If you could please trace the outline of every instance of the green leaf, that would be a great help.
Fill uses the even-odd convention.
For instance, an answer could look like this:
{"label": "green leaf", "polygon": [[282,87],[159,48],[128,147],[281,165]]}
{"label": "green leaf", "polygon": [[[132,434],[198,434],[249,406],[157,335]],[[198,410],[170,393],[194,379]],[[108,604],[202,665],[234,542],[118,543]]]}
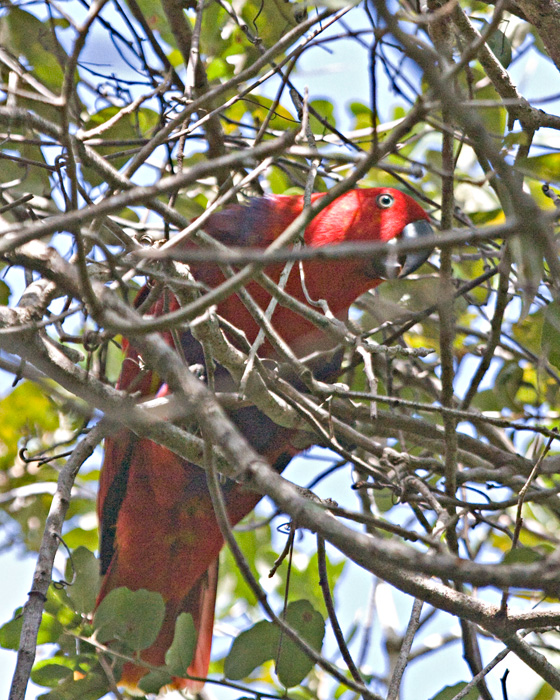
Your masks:
{"label": "green leaf", "polygon": [[529,145],[529,137],[527,133],[523,131],[519,131],[515,132],[511,132],[506,135],[503,140],[503,145],[507,148],[511,148],[517,145]]}
{"label": "green leaf", "polygon": [[[468,683],[463,681],[451,686],[446,686],[429,700],[452,700]],[[472,688],[465,697],[465,700],[477,700],[478,696],[478,692],[476,688]]]}
{"label": "green leaf", "polygon": [[175,39],[162,6],[162,3],[157,0],[138,0],[138,5],[141,9],[142,13],[146,18],[151,31],[158,32],[167,44],[172,47],[176,46]]}
{"label": "green leaf", "polygon": [[[276,671],[280,682],[286,687],[292,687],[301,683],[313,667],[314,663],[297,645],[283,634],[279,628],[267,621],[261,621],[248,630],[241,633],[235,640],[225,661],[224,672],[227,678],[234,680],[240,680],[250,674],[253,670],[267,661],[278,657]],[[325,630],[324,620],[308,601],[300,600],[289,604],[286,610],[286,622],[299,633],[300,637],[316,650],[320,650]]]}
{"label": "green leaf", "polygon": [[494,390],[492,389],[477,392],[477,393],[473,400],[472,406],[483,412],[488,411],[501,412],[502,407]]}
{"label": "green leaf", "polygon": [[[64,540],[66,544],[72,551],[82,547],[91,551],[97,548],[99,539],[99,535],[97,527],[88,530],[78,527],[70,530],[64,534]],[[77,500],[73,504],[77,504]]]}
{"label": "green leaf", "polygon": [[543,555],[535,549],[526,547],[517,547],[517,548],[509,551],[505,554],[502,560],[502,563],[507,564],[521,563],[530,564],[543,560]]}
{"label": "green leaf", "polygon": [[509,243],[513,261],[517,267],[518,281],[516,287],[521,294],[522,305],[521,314],[522,319],[528,314],[535,297],[544,274],[543,254],[544,252],[542,242],[534,237],[520,236],[513,238]]}
{"label": "green leaf", "polygon": [[[512,330],[515,339],[526,348],[535,354],[540,354],[544,340],[545,310],[540,309],[535,312],[527,316],[513,325]],[[545,312],[548,313],[549,306]],[[552,326],[549,330],[553,330]]]}
{"label": "green leaf", "polygon": [[58,685],[48,693],[40,696],[41,700],[96,700],[106,695],[111,690],[106,675],[99,671],[90,673],[84,678],[75,680],[73,676],[69,676],[60,681]]}
{"label": "green leaf", "polygon": [[367,128],[371,128],[374,120],[371,108],[366,104],[359,102],[352,102],[349,106],[350,110],[354,116],[355,120],[352,128],[356,130]]}
{"label": "green leaf", "polygon": [[59,417],[57,408],[54,404],[35,384],[26,381],[21,383],[0,401],[0,449],[0,469],[6,469],[12,466],[18,452],[19,441],[22,435],[36,435],[42,437],[43,432],[51,432],[59,428]]}
{"label": "green leaf", "polygon": [[[310,602],[316,610],[326,613],[324,599],[318,575],[310,575],[310,573],[318,570],[318,558],[316,553],[309,559],[301,552],[297,558],[297,564],[293,561],[288,582],[288,567],[281,567],[276,573],[274,578],[279,594],[289,586],[291,596],[296,599],[304,599]],[[342,572],[346,561],[343,559],[336,563],[327,560],[327,567],[330,591],[334,589],[338,578]]]}
{"label": "green leaf", "polygon": [[[106,129],[103,133],[103,140],[125,140],[139,138],[143,136],[149,136],[157,125],[159,117],[156,112],[144,106],[132,114],[127,114],[123,116]],[[106,124],[110,120],[117,116],[122,111],[119,107],[112,105],[90,115],[89,119],[84,125],[84,132]],[[95,148],[101,155],[106,156],[117,153],[122,153],[123,149],[121,145],[100,145]],[[99,185],[104,179],[95,169],[87,167],[84,171],[89,182],[94,185]],[[113,167],[120,168],[131,157],[126,152],[111,160]]]}
{"label": "green leaf", "polygon": [[[16,650],[19,648],[20,638],[23,620],[23,608],[18,608],[14,614],[14,618],[3,625],[0,629],[0,646],[3,648]],[[47,612],[43,612],[42,619],[38,633],[37,644],[54,643],[58,640],[63,631],[63,627],[55,617]]]}
{"label": "green leaf", "polygon": [[495,384],[495,389],[500,405],[514,410],[519,410],[519,406],[517,400],[517,393],[523,381],[523,369],[514,362],[509,362],[504,364],[497,377]]}
{"label": "green leaf", "polygon": [[45,86],[57,90],[61,88],[64,76],[61,65],[57,59],[57,55],[66,58],[64,50],[57,40],[48,22],[41,21],[29,13],[12,6],[9,12],[2,20],[2,26],[0,26],[0,35],[2,45],[18,55],[24,55],[32,68],[35,75]]}
{"label": "green leaf", "polygon": [[542,325],[542,351],[550,362],[550,363],[560,370],[560,306],[559,302],[555,301],[548,305],[544,314],[544,321]]}
{"label": "green leaf", "polygon": [[381,513],[386,513],[394,507],[395,503],[395,496],[392,490],[387,488],[381,489],[375,489],[373,492],[373,496],[377,507]]}
{"label": "green leaf", "polygon": [[[49,178],[49,171],[45,168],[37,166],[27,167],[20,162],[15,162],[8,159],[13,154],[38,164],[45,163],[44,153],[34,144],[24,143],[18,143],[16,147],[9,141],[7,145],[3,143],[1,148],[8,158],[2,158],[2,178],[4,182],[21,179],[20,188],[11,190],[15,194],[35,194],[51,200],[52,188]],[[59,114],[54,106],[44,104],[37,109],[37,113],[50,111],[55,113],[55,118],[59,118]],[[15,218],[13,212],[6,212],[5,217],[14,223],[20,220]],[[23,103],[31,103],[31,100],[22,100]],[[56,208],[52,204],[51,211],[55,212]],[[20,102],[19,107],[26,106]],[[14,127],[13,132],[19,131]],[[1,297],[5,297],[4,290]]]}
{"label": "green leaf", "polygon": [[[269,526],[240,531],[237,535],[239,544],[251,566],[253,573],[258,577],[258,569],[265,570],[271,568],[276,558],[271,546],[271,530]],[[247,600],[251,606],[256,603],[254,594],[241,573],[230,551],[226,549],[223,559],[223,567],[220,563],[222,584],[228,585],[228,594],[235,600]]]}
{"label": "green leaf", "polygon": [[502,137],[505,131],[507,116],[506,108],[500,106],[501,100],[498,94],[495,90],[492,85],[486,85],[476,91],[476,99],[481,100],[492,101],[496,103],[496,107],[485,108],[480,110],[480,116],[488,132],[493,136]]}
{"label": "green leaf", "polygon": [[53,643],[57,642],[64,630],[62,625],[56,617],[45,612],[43,612],[42,618],[38,633],[37,644]]}
{"label": "green leaf", "polygon": [[62,657],[53,657],[36,663],[31,673],[31,680],[38,685],[55,688],[65,679],[73,677],[73,662],[66,658]]}
{"label": "green leaf", "polygon": [[[261,96],[252,95],[250,98],[246,98],[245,101],[249,108],[256,125],[260,125],[267,118],[274,103],[271,99]],[[293,115],[286,109],[280,105],[276,105],[270,119],[270,125],[272,129],[284,130],[295,127],[297,123]]]}
{"label": "green leaf", "polygon": [[285,172],[276,166],[271,166],[267,171],[267,180],[272,193],[277,194],[283,194],[290,184],[288,177]]}
{"label": "green leaf", "polygon": [[543,683],[545,684],[541,685],[537,692],[531,700],[552,700],[555,696],[555,690],[547,683]]}
{"label": "green leaf", "polygon": [[19,644],[21,633],[23,617],[22,616],[22,608],[20,608],[14,612],[14,618],[0,627],[0,646],[5,649],[17,650],[19,648]]}
{"label": "green leaf", "polygon": [[[320,651],[325,631],[325,624],[321,615],[305,599],[289,604],[286,613],[286,622],[299,633],[300,637],[316,650]],[[280,655],[277,663],[276,670],[280,682],[286,687],[292,687],[299,684],[313,668],[314,662],[291,639],[284,637]]]}
{"label": "green leaf", "polygon": [[103,643],[116,639],[124,642],[130,648],[135,651],[144,649],[150,646],[156,639],[164,619],[165,611],[165,604],[160,594],[143,589],[132,591],[124,587],[113,590],[102,600],[94,616],[94,626],[97,631],[97,640]]}
{"label": "green leaf", "polygon": [[173,681],[172,675],[164,669],[158,669],[152,671],[143,677],[138,683],[138,687],[145,693],[159,693],[162,687],[169,684]]}
{"label": "green leaf", "polygon": [[225,77],[229,77],[232,71],[232,67],[227,64],[221,57],[218,56],[212,60],[208,66],[207,71],[207,75],[208,83]]}
{"label": "green leaf", "polygon": [[192,661],[196,645],[196,640],[197,636],[196,631],[191,614],[182,612],[176,620],[173,642],[165,654],[165,661],[168,668],[173,675],[182,676],[186,673]]}
{"label": "green leaf", "polygon": [[4,306],[8,305],[10,297],[11,291],[8,285],[2,280],[0,280],[0,305]]}
{"label": "green leaf", "polygon": [[73,605],[75,611],[82,614],[89,614],[94,610],[100,583],[99,567],[99,563],[93,552],[84,547],[79,547],[72,553],[72,563],[68,559],[66,570],[66,579],[70,582],[75,571],[75,577],[72,585],[68,587],[67,593],[69,599]]}
{"label": "green leaf", "polygon": [[246,677],[259,666],[274,657],[278,647],[279,635],[279,629],[268,621],[260,621],[249,629],[241,633],[234,641],[224,664],[224,675],[231,680],[240,680]]}
{"label": "green leaf", "polygon": [[296,19],[298,10],[302,10],[302,4],[283,0],[268,0],[264,3],[257,0],[248,0],[243,4],[242,17],[250,27],[252,32],[256,32],[264,46],[271,46],[275,43],[287,32],[298,23]]}
{"label": "green leaf", "polygon": [[[496,28],[487,40],[487,44],[490,48],[496,57],[505,68],[507,68],[511,62],[512,58],[512,44],[510,40],[504,32]],[[483,25],[489,25],[486,21],[482,20]]]}
{"label": "green leaf", "polygon": [[[330,124],[335,125],[336,123],[334,113],[334,107],[332,103],[324,99],[318,99],[310,101],[310,106],[323,118],[327,120]],[[314,117],[311,114],[309,122],[313,132],[319,134],[325,133],[325,126]]]}
{"label": "green leaf", "polygon": [[45,602],[44,610],[56,617],[65,625],[76,619],[77,617],[67,593],[67,587],[60,587],[51,585],[47,592],[47,598]]}
{"label": "green leaf", "polygon": [[517,165],[518,170],[527,175],[535,178],[541,181],[549,181],[560,182],[560,153],[550,153],[548,154],[526,158],[520,160]]}

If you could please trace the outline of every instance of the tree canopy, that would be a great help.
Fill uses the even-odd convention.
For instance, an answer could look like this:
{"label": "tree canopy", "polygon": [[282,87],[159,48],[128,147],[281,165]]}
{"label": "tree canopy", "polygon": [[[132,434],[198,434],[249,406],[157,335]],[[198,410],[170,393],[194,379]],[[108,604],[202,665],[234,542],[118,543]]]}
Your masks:
{"label": "tree canopy", "polygon": [[[333,698],[357,693],[368,700],[418,697],[418,672],[441,655],[440,673],[423,678],[422,698],[551,698],[560,688],[559,652],[560,502],[558,423],[560,418],[560,266],[555,225],[560,205],[560,168],[557,72],[560,68],[560,2],[556,0],[368,0],[362,3],[267,0],[81,0],[20,3],[4,0],[0,14],[0,345],[0,367],[13,382],[0,401],[0,512],[6,547],[38,553],[34,580],[21,582],[22,606],[0,629],[0,645],[19,654],[10,698],[23,700],[30,677],[51,700],[119,695],[114,672],[121,660],[109,641],[120,639],[129,658],[150,644],[162,621],[162,597],[145,591],[120,591],[93,615],[99,582],[94,514],[100,443],[120,425],[156,441],[192,462],[250,484],[272,502],[271,517],[252,516],[230,534],[233,546],[222,557],[218,626],[229,642],[217,645],[210,676],[237,696]],[[398,254],[419,246],[433,251],[427,263],[407,279],[389,281],[360,298],[343,328],[325,306],[307,311],[344,349],[344,370],[336,383],[308,382],[298,390],[283,379],[283,370],[304,373],[305,364],[287,356],[279,363],[255,363],[258,347],[233,348],[216,314],[216,294],[192,284],[187,263],[201,260],[233,266],[238,291],[271,262],[294,262],[311,253],[297,243],[305,220],[280,249],[254,254],[221,248],[203,229],[212,211],[255,196],[319,192],[335,197],[351,188],[382,185],[403,189],[427,209],[438,235],[420,243],[398,244]],[[137,338],[150,369],[164,377],[189,372],[177,352],[170,360],[158,332],[194,328],[208,355],[230,371],[237,389],[223,397],[195,377],[175,423],[115,387],[123,357],[123,338]],[[301,431],[301,445],[321,445],[282,478],[270,470],[250,447],[223,437],[233,430],[221,411],[200,422],[196,402],[211,406],[250,401],[278,424]],[[155,692],[187,667],[192,647],[192,624],[180,616],[165,669],[154,670],[143,680],[142,691]],[[176,292],[181,310],[155,318],[133,301],[144,282]],[[293,537],[294,556],[274,565],[287,537],[272,516],[276,510],[317,539]],[[316,88],[322,66],[352,50],[361,61],[332,74],[326,90]],[[348,613],[358,570],[362,587],[371,591],[369,609]],[[378,245],[323,252],[323,256],[378,256],[388,253]],[[359,78],[369,90],[340,105],[339,91]],[[270,343],[278,340],[273,315],[262,328]],[[504,659],[514,669],[509,681],[493,668]],[[321,491],[321,508],[295,486]],[[67,563],[64,577],[52,571],[56,555]],[[287,623],[305,644],[284,637]],[[279,304],[292,303],[276,288]]]}

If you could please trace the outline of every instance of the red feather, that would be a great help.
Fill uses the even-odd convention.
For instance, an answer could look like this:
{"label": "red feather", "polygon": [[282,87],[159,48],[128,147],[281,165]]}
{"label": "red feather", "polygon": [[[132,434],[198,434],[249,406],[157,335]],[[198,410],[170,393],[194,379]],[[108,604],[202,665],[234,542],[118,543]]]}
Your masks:
{"label": "red feather", "polygon": [[[105,458],[100,479],[98,509],[101,531],[101,563],[104,579],[98,602],[113,588],[145,589],[160,592],[166,602],[166,616],[158,639],[141,657],[150,664],[163,665],[166,650],[172,642],[176,617],[183,611],[192,613],[198,635],[196,655],[188,673],[205,678],[210,658],[217,579],[217,563],[223,540],[214,514],[203,470],[148,440],[124,430],[106,441]],[[326,207],[305,230],[305,244],[313,247],[352,241],[387,241],[399,235],[407,224],[428,220],[425,211],[406,194],[387,188],[352,190]],[[211,216],[204,229],[224,244],[245,247],[266,247],[303,211],[303,197],[270,196],[251,200],[248,205],[236,205]],[[312,299],[325,299],[333,313],[342,317],[356,297],[379,284],[367,259],[357,258],[335,262],[309,261],[304,264],[307,289]],[[300,449],[291,443],[295,432],[278,426],[252,406],[231,413],[231,419],[252,444],[280,472]],[[310,322],[279,304],[272,317],[273,326],[300,357],[329,343]],[[118,386],[147,396],[167,392],[149,370],[141,372],[141,359],[135,349],[128,346]],[[239,329],[253,342],[260,328],[236,294],[219,304],[218,313]],[[225,483],[224,492],[231,524],[237,523],[254,508],[260,497],[232,482]],[[212,288],[224,279],[217,265],[192,265],[194,277]],[[188,332],[180,337],[187,365],[204,363],[200,346]],[[294,266],[285,291],[305,303],[298,269]],[[120,682],[134,686],[147,670],[127,663]],[[178,307],[177,300],[167,292],[151,309],[153,316]],[[254,281],[246,287],[260,307],[266,309],[271,297]],[[320,378],[332,380],[340,369],[338,363],[319,369]],[[198,691],[204,683],[175,678],[175,686]],[[266,272],[277,280],[284,265],[275,265]],[[230,381],[222,367],[217,369],[216,382]],[[272,348],[265,343],[259,354],[271,356]],[[381,196],[392,198],[390,206],[382,206]],[[173,345],[171,333],[165,333],[166,341]]]}

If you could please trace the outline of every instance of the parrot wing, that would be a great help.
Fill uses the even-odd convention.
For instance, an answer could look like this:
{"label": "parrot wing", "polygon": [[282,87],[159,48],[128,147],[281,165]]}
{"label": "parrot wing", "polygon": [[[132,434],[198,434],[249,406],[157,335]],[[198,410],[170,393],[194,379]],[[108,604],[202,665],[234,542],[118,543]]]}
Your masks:
{"label": "parrot wing", "polygon": [[[103,582],[98,602],[112,589],[122,586],[159,592],[166,603],[165,621],[154,644],[142,653],[142,660],[156,666],[165,664],[165,653],[173,639],[176,618],[182,611],[192,614],[198,636],[196,652],[188,674],[205,678],[210,658],[219,554],[224,542],[215,517],[204,470],[151,441],[123,429],[106,440],[104,464],[101,471],[98,504],[101,535],[100,554]],[[386,241],[397,236],[410,237],[431,233],[425,211],[407,195],[387,188],[350,191],[325,208],[305,230],[306,245],[315,246],[352,240]],[[205,230],[226,245],[264,247],[274,240],[303,209],[302,197],[275,196],[253,199],[246,205],[236,205],[209,217]],[[313,297],[326,299],[335,315],[344,314],[357,296],[380,283],[380,264],[371,265],[371,259],[354,259],[337,262],[311,261],[304,265],[306,284]],[[228,412],[231,420],[252,445],[279,473],[304,446],[296,431],[279,426],[252,405]],[[166,385],[144,364],[136,349],[124,340],[125,357],[117,388],[146,397],[168,393]],[[272,320],[277,331],[302,355],[320,348],[320,332],[308,321],[289,309],[278,305]],[[230,523],[234,526],[254,508],[261,496],[230,480],[222,486]],[[218,313],[253,341],[260,328],[237,295],[232,295],[218,306]],[[180,333],[180,350],[188,366],[205,366],[203,349],[190,332]],[[340,372],[342,350],[312,368],[317,379],[332,382]],[[192,265],[194,277],[212,288],[224,280],[218,265]],[[177,299],[166,289],[152,307],[149,314],[156,316],[178,309]],[[148,669],[128,662],[123,669],[120,683],[133,687]],[[306,303],[299,271],[295,265],[285,289],[300,301]],[[267,307],[271,297],[254,281],[246,288],[263,310]],[[227,371],[218,365],[214,371],[218,390],[230,390],[234,387]],[[429,253],[415,254],[401,263],[406,274],[417,268]],[[177,677],[173,686],[198,691],[204,682]],[[139,292],[137,306],[146,299],[150,289],[148,285]],[[165,331],[162,335],[173,348],[177,336]],[[283,265],[266,270],[277,281]],[[259,354],[272,356],[272,348],[265,343]],[[288,381],[300,388],[296,376]]]}

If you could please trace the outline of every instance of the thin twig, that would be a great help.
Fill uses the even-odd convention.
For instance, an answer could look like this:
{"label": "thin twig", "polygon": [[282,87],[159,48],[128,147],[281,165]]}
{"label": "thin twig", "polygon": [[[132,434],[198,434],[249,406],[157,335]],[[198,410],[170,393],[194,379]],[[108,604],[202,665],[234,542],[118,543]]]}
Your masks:
{"label": "thin twig", "polygon": [[322,537],[318,534],[317,541],[317,548],[319,572],[319,583],[321,587],[330,622],[340,651],[350,673],[357,683],[364,684],[364,680],[350,653],[336,614],[335,606],[329,586],[325,543]]}
{"label": "thin twig", "polygon": [[409,621],[405,635],[402,641],[397,661],[395,665],[389,685],[387,700],[398,700],[402,678],[409,659],[410,650],[420,622],[420,617],[423,605],[423,600],[415,599],[413,605]]}

